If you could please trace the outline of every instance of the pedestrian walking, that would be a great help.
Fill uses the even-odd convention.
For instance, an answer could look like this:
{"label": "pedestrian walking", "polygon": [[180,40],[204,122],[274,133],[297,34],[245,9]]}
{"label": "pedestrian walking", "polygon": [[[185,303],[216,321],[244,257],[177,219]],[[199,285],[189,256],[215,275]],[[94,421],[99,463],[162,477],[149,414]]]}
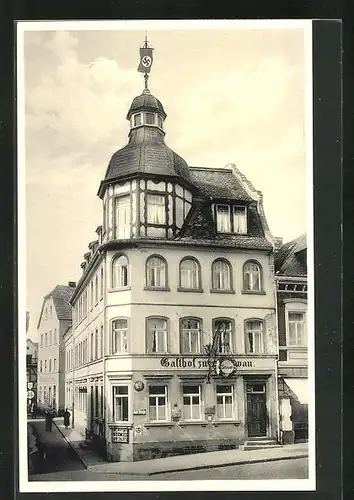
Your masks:
{"label": "pedestrian walking", "polygon": [[51,411],[52,410],[47,410],[45,416],[45,430],[49,432],[51,432],[52,431],[53,415]]}
{"label": "pedestrian walking", "polygon": [[70,424],[70,417],[71,415],[67,408],[66,409],[64,413],[63,418],[65,428],[68,428]]}

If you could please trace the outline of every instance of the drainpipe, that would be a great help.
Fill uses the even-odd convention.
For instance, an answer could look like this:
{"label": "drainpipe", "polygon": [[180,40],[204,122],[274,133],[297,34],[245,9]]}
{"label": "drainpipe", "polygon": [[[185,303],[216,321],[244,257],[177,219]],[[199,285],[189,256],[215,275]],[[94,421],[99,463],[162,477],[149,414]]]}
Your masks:
{"label": "drainpipe", "polygon": [[[73,327],[72,334],[72,383],[72,428],[74,428],[75,418],[74,420],[75,407],[74,409],[75,403],[75,388],[74,381],[75,361],[75,342],[74,329]],[[76,315],[75,317],[75,322],[76,320]]]}
{"label": "drainpipe", "polygon": [[103,317],[103,334],[102,345],[103,367],[102,371],[103,375],[103,380],[101,397],[103,398],[103,405],[101,402],[101,406],[103,409],[103,415],[101,415],[103,422],[104,437],[106,440],[106,426],[107,422],[106,415],[106,363],[107,351],[106,347],[107,325],[107,313],[108,281],[109,277],[107,277],[107,252],[105,252],[104,261],[103,259],[104,273],[105,278],[104,281],[104,301],[103,308],[104,306]]}
{"label": "drainpipe", "polygon": [[[280,443],[280,420],[279,403],[278,380],[278,370],[279,348],[279,337],[278,314],[278,307],[277,292],[278,280],[275,275],[275,267],[274,270],[274,287],[275,309],[275,320],[276,342],[276,346],[277,358],[275,366],[275,379],[276,377],[275,386],[276,404],[277,426],[277,439]],[[273,263],[274,265],[274,258]]]}

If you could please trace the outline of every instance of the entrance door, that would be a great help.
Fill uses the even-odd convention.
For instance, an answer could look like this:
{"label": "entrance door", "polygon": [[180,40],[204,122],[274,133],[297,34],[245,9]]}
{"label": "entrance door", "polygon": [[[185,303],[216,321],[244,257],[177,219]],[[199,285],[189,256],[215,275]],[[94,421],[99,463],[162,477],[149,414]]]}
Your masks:
{"label": "entrance door", "polygon": [[247,387],[247,428],[249,437],[259,437],[267,435],[267,421],[266,398],[264,384],[258,384],[251,386]]}

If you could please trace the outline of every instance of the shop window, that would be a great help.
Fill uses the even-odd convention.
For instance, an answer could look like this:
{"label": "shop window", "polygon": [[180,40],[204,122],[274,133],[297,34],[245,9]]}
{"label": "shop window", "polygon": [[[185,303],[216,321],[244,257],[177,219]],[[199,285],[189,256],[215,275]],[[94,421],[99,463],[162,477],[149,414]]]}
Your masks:
{"label": "shop window", "polygon": [[200,319],[192,318],[182,318],[180,322],[181,348],[181,352],[184,354],[200,353],[201,345],[201,323]]}
{"label": "shop window", "polygon": [[147,353],[167,353],[167,319],[158,317],[151,317],[146,320],[146,331]]}
{"label": "shop window", "polygon": [[116,212],[116,239],[130,239],[131,211],[131,202],[129,194],[128,196],[123,196],[116,198],[115,202]]}
{"label": "shop window", "polygon": [[249,261],[244,264],[243,271],[243,287],[244,291],[261,291],[261,268],[258,263]]}
{"label": "shop window", "polygon": [[128,386],[113,386],[113,421],[117,422],[122,421],[128,421],[129,417],[129,405]]}
{"label": "shop window", "polygon": [[123,288],[128,286],[128,270],[129,266],[127,257],[124,254],[119,256],[115,257],[112,263],[112,282],[113,288]]}
{"label": "shop window", "polygon": [[150,421],[167,421],[167,386],[149,386],[149,417]]}
{"label": "shop window", "polygon": [[246,336],[245,340],[246,348],[246,354],[263,354],[263,322],[259,320],[248,320],[245,325],[246,327]]}
{"label": "shop window", "polygon": [[161,257],[157,256],[153,256],[147,259],[146,266],[146,279],[147,287],[156,288],[166,288],[167,282],[167,264],[165,260]]}
{"label": "shop window", "polygon": [[201,387],[198,385],[183,385],[183,420],[201,420]]}
{"label": "shop window", "polygon": [[229,385],[216,385],[216,398],[217,402],[216,411],[216,415],[218,419],[232,419],[234,415],[233,414],[233,386]]}
{"label": "shop window", "polygon": [[199,262],[195,260],[190,258],[184,258],[180,263],[180,287],[188,289],[200,289],[200,267]]}
{"label": "shop window", "polygon": [[125,318],[118,318],[112,322],[112,354],[128,353],[128,320]]}
{"label": "shop window", "polygon": [[155,225],[164,225],[166,222],[166,210],[165,212],[166,199],[164,195],[146,194],[147,214],[147,223]]}
{"label": "shop window", "polygon": [[233,321],[229,319],[225,318],[213,319],[213,335],[217,342],[217,352],[221,354],[227,354],[232,352],[233,323]]}
{"label": "shop window", "polygon": [[288,311],[288,326],[289,346],[302,346],[306,345],[305,338],[305,316],[304,312],[292,312]]}
{"label": "shop window", "polygon": [[214,261],[212,265],[212,289],[215,290],[227,291],[231,291],[232,287],[231,271],[231,267],[230,263],[225,260],[217,259],[219,260]]}

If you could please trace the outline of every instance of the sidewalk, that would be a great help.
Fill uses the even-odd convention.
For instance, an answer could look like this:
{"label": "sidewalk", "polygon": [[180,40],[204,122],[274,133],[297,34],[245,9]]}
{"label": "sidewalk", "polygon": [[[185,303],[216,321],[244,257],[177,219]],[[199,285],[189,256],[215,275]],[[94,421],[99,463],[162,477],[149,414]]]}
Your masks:
{"label": "sidewalk", "polygon": [[188,455],[175,456],[165,458],[135,462],[117,462],[111,463],[103,461],[103,459],[94,454],[90,449],[84,446],[84,438],[74,429],[67,429],[62,425],[60,421],[54,421],[61,433],[79,456],[82,462],[88,470],[95,472],[118,474],[145,475],[150,475],[191,470],[220,467],[232,465],[256,463],[308,457],[308,447],[307,443],[288,445],[279,448],[259,450],[232,450],[211,452]]}

